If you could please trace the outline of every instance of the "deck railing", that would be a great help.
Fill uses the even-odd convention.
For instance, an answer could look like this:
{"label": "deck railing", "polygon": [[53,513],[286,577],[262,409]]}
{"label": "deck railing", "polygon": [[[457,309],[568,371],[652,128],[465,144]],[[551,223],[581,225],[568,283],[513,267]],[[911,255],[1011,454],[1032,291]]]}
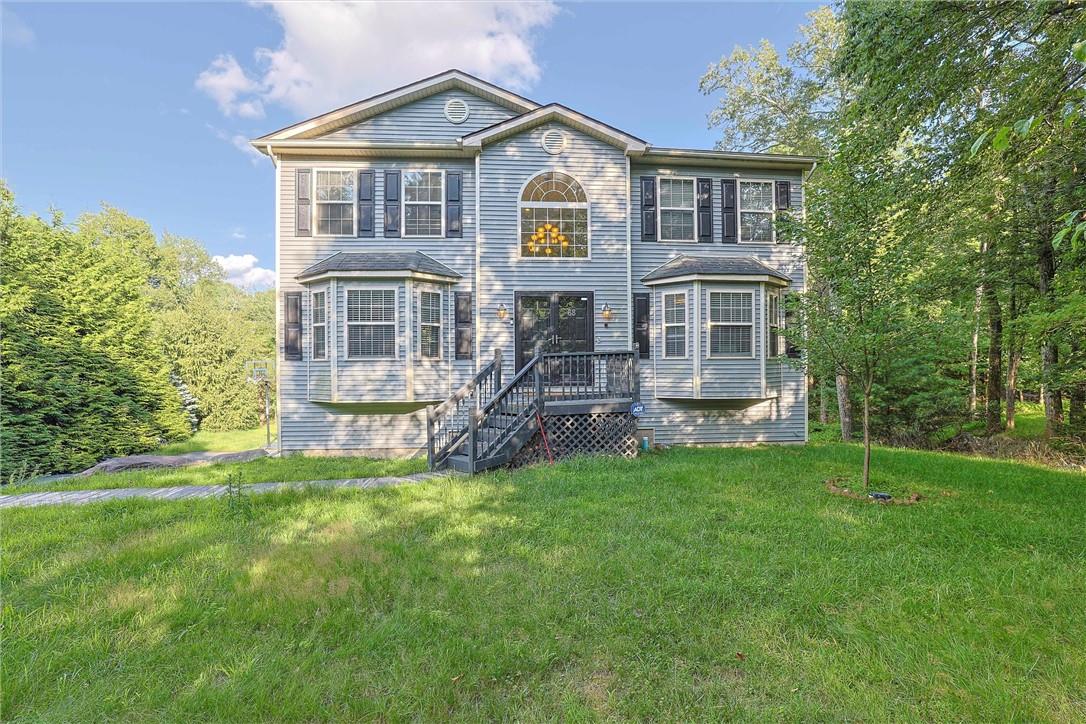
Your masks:
{"label": "deck railing", "polygon": [[428,461],[430,469],[440,466],[464,441],[474,412],[483,404],[492,399],[502,387],[502,355],[500,349],[494,349],[494,359],[485,366],[470,380],[439,405],[426,407]]}
{"label": "deck railing", "polygon": [[636,399],[639,395],[639,380],[636,355],[631,351],[609,352],[548,353],[542,356],[542,372],[544,380],[544,392],[546,401],[581,401],[627,399]]}

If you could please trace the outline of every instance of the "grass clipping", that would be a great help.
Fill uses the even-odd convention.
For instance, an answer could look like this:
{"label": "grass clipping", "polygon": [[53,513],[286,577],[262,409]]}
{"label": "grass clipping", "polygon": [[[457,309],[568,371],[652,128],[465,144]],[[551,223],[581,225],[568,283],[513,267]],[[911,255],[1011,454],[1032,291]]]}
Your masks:
{"label": "grass clipping", "polygon": [[841,477],[835,477],[825,481],[826,489],[832,494],[856,500],[886,505],[912,505],[918,503],[923,499],[920,494],[914,492],[902,497],[876,498],[867,493],[855,492],[848,487],[844,487],[838,484],[847,482],[847,478]]}

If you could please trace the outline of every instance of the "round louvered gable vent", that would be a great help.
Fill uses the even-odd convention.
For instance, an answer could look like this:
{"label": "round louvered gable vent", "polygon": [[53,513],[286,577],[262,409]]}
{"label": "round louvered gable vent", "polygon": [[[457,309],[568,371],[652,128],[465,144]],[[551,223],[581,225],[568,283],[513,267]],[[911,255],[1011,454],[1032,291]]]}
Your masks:
{"label": "round louvered gable vent", "polygon": [[544,132],[541,139],[541,144],[543,148],[548,154],[555,155],[560,153],[564,150],[566,143],[566,139],[565,134],[556,129],[551,129]]}
{"label": "round louvered gable vent", "polygon": [[466,102],[458,98],[448,100],[444,107],[444,115],[451,123],[460,124],[467,120],[470,114],[470,110]]}

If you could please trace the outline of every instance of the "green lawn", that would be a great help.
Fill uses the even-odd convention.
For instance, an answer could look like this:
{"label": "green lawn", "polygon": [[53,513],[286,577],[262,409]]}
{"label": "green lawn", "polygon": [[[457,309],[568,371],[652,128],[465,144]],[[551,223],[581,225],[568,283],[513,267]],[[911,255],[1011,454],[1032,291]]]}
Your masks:
{"label": "green lawn", "polygon": [[3,719],[32,721],[133,720],[594,720],[1083,720],[1086,716],[1086,476],[1021,464],[905,450],[875,450],[876,487],[930,496],[914,506],[879,506],[827,494],[823,479],[856,471],[860,447],[824,443],[803,447],[672,451],[632,461],[601,459],[372,491],[311,491],[252,496],[250,517],[231,513],[225,500],[147,501],[3,512]]}
{"label": "green lawn", "polygon": [[426,459],[377,459],[354,457],[308,457],[300,455],[291,455],[281,458],[261,458],[245,463],[200,464],[183,468],[144,470],[68,478],[48,483],[31,483],[2,486],[0,494],[9,494],[63,490],[225,484],[229,474],[239,475],[241,483],[318,480],[402,475],[424,471],[426,467]]}
{"label": "green lawn", "polygon": [[[262,448],[267,444],[267,432],[264,426],[247,430],[214,432],[200,431],[187,440],[167,444],[151,452],[151,454],[168,455],[175,455],[194,452],[234,452]],[[273,442],[276,435],[276,426],[273,421],[271,432]]]}

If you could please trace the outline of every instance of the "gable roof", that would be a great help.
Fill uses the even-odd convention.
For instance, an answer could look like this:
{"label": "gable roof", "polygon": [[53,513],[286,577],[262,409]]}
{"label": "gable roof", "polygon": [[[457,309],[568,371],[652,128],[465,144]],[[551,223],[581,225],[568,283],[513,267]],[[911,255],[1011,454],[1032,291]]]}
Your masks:
{"label": "gable roof", "polygon": [[523,113],[539,107],[538,103],[457,69],[451,69],[446,71],[342,107],[254,139],[252,144],[292,139],[310,139],[340,127],[356,123],[392,109],[446,90],[456,88],[473,93],[505,107],[516,113]]}
{"label": "gable roof", "polygon": [[403,277],[418,275],[451,279],[460,279],[462,275],[424,253],[416,252],[339,252],[319,261],[299,273],[295,279],[303,281],[325,276],[348,275],[363,276]]}
{"label": "gable roof", "polygon": [[643,276],[641,281],[647,284],[691,278],[750,277],[752,281],[756,279],[766,280],[770,278],[787,283],[792,280],[787,275],[749,256],[737,257],[707,257],[687,255],[679,255]]}
{"label": "gable roof", "polygon": [[556,120],[632,153],[643,153],[647,147],[647,143],[642,139],[557,103],[551,103],[482,129],[463,137],[461,141],[464,148],[477,148],[513,135],[527,129],[549,121]]}

